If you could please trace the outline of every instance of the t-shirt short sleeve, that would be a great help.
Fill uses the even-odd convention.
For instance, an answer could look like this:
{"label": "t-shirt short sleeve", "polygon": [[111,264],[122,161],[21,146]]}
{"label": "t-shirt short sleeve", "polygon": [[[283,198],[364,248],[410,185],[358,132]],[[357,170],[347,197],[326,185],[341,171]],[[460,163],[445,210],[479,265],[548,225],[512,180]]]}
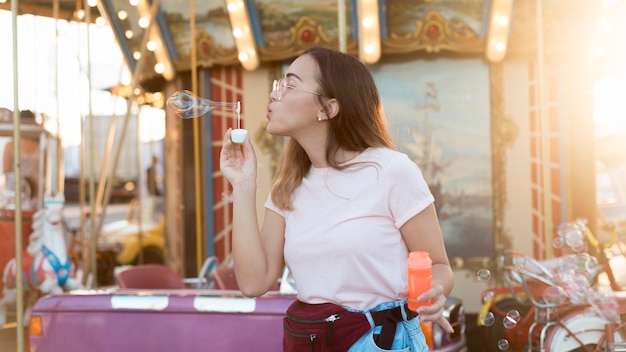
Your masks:
{"label": "t-shirt short sleeve", "polygon": [[271,210],[275,212],[284,218],[286,217],[286,211],[280,208],[274,204],[271,198],[271,193],[270,193],[267,198],[265,203],[264,206],[266,209]]}
{"label": "t-shirt short sleeve", "polygon": [[421,212],[427,207],[434,202],[434,198],[427,184],[419,167],[404,154],[399,154],[390,166],[390,176],[392,179],[389,190],[388,206],[395,224],[399,228],[410,219]]}

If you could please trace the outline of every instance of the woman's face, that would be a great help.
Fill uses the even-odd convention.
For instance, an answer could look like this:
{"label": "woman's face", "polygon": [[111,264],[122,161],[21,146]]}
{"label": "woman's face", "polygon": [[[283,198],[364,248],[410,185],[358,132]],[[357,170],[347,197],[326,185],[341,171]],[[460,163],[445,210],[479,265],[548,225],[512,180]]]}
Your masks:
{"label": "woman's face", "polygon": [[[271,101],[268,106],[267,117],[268,121],[267,132],[274,135],[289,136],[294,137],[303,131],[305,131],[314,124],[319,124],[318,119],[318,113],[322,110],[322,106],[319,101],[319,95],[315,93],[321,91],[318,83],[316,79],[318,72],[317,62],[309,55],[305,55],[296,59],[289,67],[281,83],[284,87],[276,87],[270,95]],[[279,97],[281,89],[284,89],[282,97]]]}

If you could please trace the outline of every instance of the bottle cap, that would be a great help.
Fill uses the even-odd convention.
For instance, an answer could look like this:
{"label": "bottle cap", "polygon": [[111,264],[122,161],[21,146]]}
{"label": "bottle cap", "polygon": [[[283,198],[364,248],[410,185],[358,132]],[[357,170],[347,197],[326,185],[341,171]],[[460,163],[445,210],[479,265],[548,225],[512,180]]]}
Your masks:
{"label": "bottle cap", "polygon": [[422,251],[414,251],[409,253],[408,264],[409,268],[428,268],[432,266],[432,261],[430,257],[428,252]]}

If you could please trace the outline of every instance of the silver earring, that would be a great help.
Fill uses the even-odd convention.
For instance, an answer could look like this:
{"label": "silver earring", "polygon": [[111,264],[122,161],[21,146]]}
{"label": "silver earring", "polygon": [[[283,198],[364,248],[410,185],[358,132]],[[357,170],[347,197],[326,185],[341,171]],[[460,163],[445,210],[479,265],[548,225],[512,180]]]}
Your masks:
{"label": "silver earring", "polygon": [[317,118],[318,121],[322,121],[322,116],[320,115],[318,115]]}

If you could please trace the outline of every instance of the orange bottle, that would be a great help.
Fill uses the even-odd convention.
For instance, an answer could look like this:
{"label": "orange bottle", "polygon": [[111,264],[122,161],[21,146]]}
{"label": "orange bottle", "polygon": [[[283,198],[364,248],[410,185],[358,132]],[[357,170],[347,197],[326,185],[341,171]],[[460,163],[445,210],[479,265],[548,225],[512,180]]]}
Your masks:
{"label": "orange bottle", "polygon": [[418,297],[423,293],[431,288],[432,274],[432,261],[428,252],[419,251],[409,252],[409,256],[407,261],[408,273],[408,306],[410,310],[415,311],[421,306],[431,304],[427,301],[418,301]]}

